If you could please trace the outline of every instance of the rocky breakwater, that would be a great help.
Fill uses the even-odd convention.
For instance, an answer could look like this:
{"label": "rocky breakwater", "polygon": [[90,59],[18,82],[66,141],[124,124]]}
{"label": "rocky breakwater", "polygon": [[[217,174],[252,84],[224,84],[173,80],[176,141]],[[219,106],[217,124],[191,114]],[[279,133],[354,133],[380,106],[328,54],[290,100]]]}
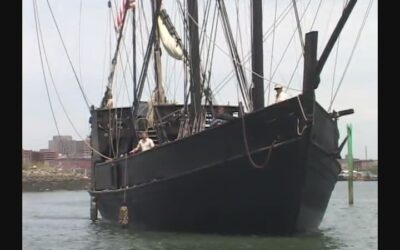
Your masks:
{"label": "rocky breakwater", "polygon": [[84,174],[79,171],[75,170],[65,170],[47,166],[34,166],[27,168],[22,169],[22,181],[23,191],[41,191],[64,190],[84,190],[90,188],[90,179],[84,176]]}

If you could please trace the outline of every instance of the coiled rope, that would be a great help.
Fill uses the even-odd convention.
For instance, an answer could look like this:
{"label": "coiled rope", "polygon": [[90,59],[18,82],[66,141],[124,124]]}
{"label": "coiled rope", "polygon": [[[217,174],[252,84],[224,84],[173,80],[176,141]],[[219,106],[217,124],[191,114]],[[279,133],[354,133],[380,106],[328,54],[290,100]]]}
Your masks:
{"label": "coiled rope", "polygon": [[263,164],[260,165],[255,162],[251,155],[247,139],[246,133],[245,120],[244,116],[243,107],[241,103],[239,104],[240,108],[239,109],[241,117],[242,123],[242,131],[245,148],[245,151],[251,165],[255,168],[265,168],[268,164],[270,160],[272,152],[272,150],[275,145],[277,141],[277,139],[274,139],[271,144],[269,148],[267,157]]}

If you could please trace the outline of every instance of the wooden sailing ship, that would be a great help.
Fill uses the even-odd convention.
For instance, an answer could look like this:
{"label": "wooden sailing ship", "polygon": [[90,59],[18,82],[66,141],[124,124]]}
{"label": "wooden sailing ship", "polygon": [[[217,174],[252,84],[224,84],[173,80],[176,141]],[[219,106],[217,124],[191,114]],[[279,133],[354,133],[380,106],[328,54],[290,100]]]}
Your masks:
{"label": "wooden sailing ship", "polygon": [[[252,87],[241,88],[246,96],[243,106],[216,105],[204,83],[204,75],[200,66],[197,0],[187,0],[187,19],[188,39],[187,44],[180,39],[160,1],[153,1],[153,23],[139,81],[134,80],[134,101],[131,107],[114,107],[109,103],[112,98],[111,88],[122,31],[120,33],[106,92],[100,107],[91,109],[91,145],[94,150],[92,156],[91,219],[97,220],[97,210],[105,220],[118,221],[123,207],[125,222],[134,227],[162,230],[228,233],[255,233],[275,235],[289,235],[316,230],[321,222],[340,171],[339,158],[344,142],[339,145],[339,136],[337,120],[340,116],[352,113],[352,110],[328,113],[316,100],[314,90],[319,86],[319,76],[338,36],[355,4],[355,0],[349,1],[321,57],[317,59],[317,31],[305,34],[303,92],[299,95],[266,107],[264,103],[262,27],[262,0],[252,0]],[[159,77],[157,79],[157,90],[152,103],[140,102],[150,57],[154,56],[155,72],[160,72],[160,36],[165,48],[173,56],[184,61],[188,68],[190,85],[188,97],[182,105],[166,103]],[[153,149],[134,155],[128,154],[138,142],[138,133],[142,131],[147,131],[157,144]],[[225,111],[236,118],[219,126],[211,127],[209,122],[215,115],[215,110],[221,106],[225,107]],[[243,70],[233,42],[231,51],[238,82],[243,76]],[[163,32],[173,38],[173,46],[169,46],[163,37]],[[219,12],[227,12],[223,0],[218,0]],[[225,16],[224,23],[226,33],[229,39],[229,20]]]}

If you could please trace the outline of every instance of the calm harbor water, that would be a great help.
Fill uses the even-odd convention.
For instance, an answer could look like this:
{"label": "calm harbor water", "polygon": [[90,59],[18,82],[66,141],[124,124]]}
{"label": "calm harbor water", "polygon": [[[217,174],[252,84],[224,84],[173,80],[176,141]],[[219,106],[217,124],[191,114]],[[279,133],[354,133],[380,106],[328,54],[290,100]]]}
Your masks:
{"label": "calm harbor water", "polygon": [[347,250],[377,250],[377,219],[378,211],[377,182],[354,182],[354,206],[348,206],[347,189],[347,182],[338,182],[333,193],[319,232],[307,235],[301,235],[294,237],[238,236],[232,236],[155,232],[139,232],[122,229],[116,225],[103,222],[92,224],[89,218],[89,194],[85,191],[65,191],[34,193],[23,193],[23,249],[29,250],[44,249],[83,249],[87,250],[92,249],[159,250],[243,250],[257,249],[302,250],[342,249]]}

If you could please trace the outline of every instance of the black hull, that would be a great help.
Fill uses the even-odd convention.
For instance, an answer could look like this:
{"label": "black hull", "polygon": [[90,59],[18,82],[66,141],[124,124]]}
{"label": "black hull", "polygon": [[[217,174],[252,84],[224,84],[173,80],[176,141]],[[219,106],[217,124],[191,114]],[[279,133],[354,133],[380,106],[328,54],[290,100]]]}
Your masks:
{"label": "black hull", "polygon": [[[149,229],[217,233],[256,233],[274,235],[291,235],[295,233],[312,231],[317,229],[323,217],[340,170],[339,164],[333,153],[337,148],[338,134],[336,124],[320,106],[316,104],[312,119],[306,119],[304,114],[313,109],[302,96],[301,105],[300,99],[294,98],[282,103],[261,110],[245,116],[245,132],[249,147],[245,148],[243,122],[241,118],[216,128],[210,129],[190,137],[167,144],[135,156],[96,165],[95,169],[93,190],[89,193],[96,198],[99,210],[103,218],[114,221],[118,220],[119,210],[125,199],[128,206],[130,226]],[[266,162],[262,169],[251,164],[246,152],[250,152],[255,162],[259,163]]]}

